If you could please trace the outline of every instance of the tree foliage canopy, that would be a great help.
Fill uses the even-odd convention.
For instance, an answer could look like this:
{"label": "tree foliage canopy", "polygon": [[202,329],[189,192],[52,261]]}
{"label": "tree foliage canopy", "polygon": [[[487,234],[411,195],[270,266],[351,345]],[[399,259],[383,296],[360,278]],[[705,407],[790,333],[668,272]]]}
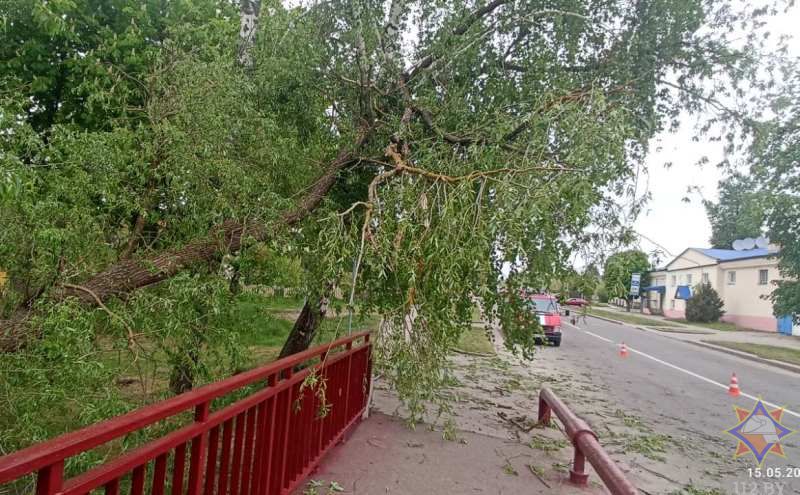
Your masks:
{"label": "tree foliage canopy", "polygon": [[711,248],[731,249],[734,240],[748,238],[756,238],[762,235],[765,222],[765,206],[766,198],[758,189],[754,179],[748,175],[735,173],[719,182],[719,198],[717,202],[707,200],[703,201],[712,229],[712,235],[710,239]]}
{"label": "tree foliage canopy", "polygon": [[[0,268],[9,278],[2,288],[0,335],[5,350],[3,394],[16,395],[45,377],[21,368],[19,349],[24,347],[28,364],[58,376],[61,369],[92,370],[93,384],[105,380],[95,349],[100,337],[112,339],[121,351],[136,352],[135,338],[145,334],[180,365],[188,358],[201,367],[208,339],[227,338],[207,330],[222,310],[224,279],[218,264],[226,254],[241,258],[242,278],[259,274],[257,250],[302,257],[309,293],[319,293],[332,283],[349,288],[351,308],[380,315],[383,322],[377,337],[378,365],[412,405],[433,397],[448,350],[471,320],[473,296],[490,308],[503,300],[499,285],[504,266],[514,266],[513,286],[541,287],[561,271],[574,250],[620,231],[625,222],[616,205],[635,194],[635,181],[652,135],[677,125],[680,112],[711,111],[714,121],[729,121],[731,142],[744,130],[738,114],[715,104],[715,98],[760,86],[760,21],[774,9],[738,10],[733,3],[716,0],[403,1],[339,0],[287,8],[276,0],[263,2],[254,41],[239,44],[239,9],[228,1],[10,0],[3,15],[0,74]],[[605,267],[609,294],[628,283],[631,271],[648,269],[635,252]],[[511,345],[530,352],[533,336],[515,327],[511,312],[500,311]],[[81,396],[82,380],[59,381],[60,395]]]}
{"label": "tree foliage canopy", "polygon": [[611,255],[605,263],[603,275],[603,284],[608,297],[611,298],[621,298],[628,299],[630,294],[631,277],[633,273],[641,273],[641,287],[648,285],[647,276],[647,272],[652,269],[649,259],[646,253],[638,250],[628,250]]}
{"label": "tree foliage canopy", "polygon": [[800,73],[795,67],[794,71],[790,72],[787,87],[772,100],[772,108],[776,116],[760,128],[751,150],[751,173],[766,204],[766,222],[770,241],[780,246],[779,267],[781,279],[777,281],[777,288],[772,292],[773,310],[776,316],[793,315],[796,321],[800,321],[800,240],[800,103]]}

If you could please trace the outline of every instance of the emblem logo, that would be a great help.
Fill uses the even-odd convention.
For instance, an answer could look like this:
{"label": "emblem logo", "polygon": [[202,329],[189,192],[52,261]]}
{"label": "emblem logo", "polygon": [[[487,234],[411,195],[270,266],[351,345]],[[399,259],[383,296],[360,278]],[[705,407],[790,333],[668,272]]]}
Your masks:
{"label": "emblem logo", "polygon": [[734,406],[738,419],[738,425],[724,432],[734,437],[739,441],[734,458],[751,452],[760,468],[767,454],[772,453],[785,458],[785,454],[780,440],[796,432],[781,424],[782,416],[786,406],[771,411],[767,410],[760,397],[753,410],[747,410]]}

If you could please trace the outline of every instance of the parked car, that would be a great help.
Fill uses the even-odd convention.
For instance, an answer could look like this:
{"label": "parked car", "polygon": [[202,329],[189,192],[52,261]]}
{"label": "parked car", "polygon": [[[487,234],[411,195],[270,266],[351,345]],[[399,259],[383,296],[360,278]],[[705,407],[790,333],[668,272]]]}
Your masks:
{"label": "parked car", "polygon": [[586,300],[582,298],[569,298],[563,303],[566,305],[583,307],[584,306],[589,305],[589,301]]}
{"label": "parked car", "polygon": [[[528,298],[531,308],[538,317],[539,322],[543,329],[545,334],[545,338],[555,347],[560,346],[562,336],[561,329],[561,320],[559,304],[555,296],[544,294],[536,294]],[[537,343],[540,343],[542,339],[537,336]]]}

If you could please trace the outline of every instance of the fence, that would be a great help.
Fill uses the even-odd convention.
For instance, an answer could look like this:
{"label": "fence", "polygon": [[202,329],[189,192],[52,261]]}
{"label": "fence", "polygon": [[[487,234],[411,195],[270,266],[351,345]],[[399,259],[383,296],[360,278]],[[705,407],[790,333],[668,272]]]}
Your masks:
{"label": "fence", "polygon": [[[364,333],[341,339],[152,405],[33,446],[0,458],[0,494],[4,485],[34,473],[36,495],[85,494],[102,489],[106,495],[118,495],[123,488],[133,495],[148,493],[156,495],[170,494],[211,495],[287,494],[296,488],[318,463],[320,459],[360,418],[366,406],[371,379],[371,347],[368,334]],[[194,420],[133,450],[78,475],[65,479],[65,460],[164,421],[173,420],[188,413],[194,413]],[[212,412],[214,402],[247,390],[248,385],[256,390],[243,398]]]}
{"label": "fence", "polygon": [[570,481],[575,484],[583,486],[588,483],[588,475],[585,471],[585,463],[587,459],[613,495],[633,495],[639,492],[600,445],[596,435],[585,422],[579,418],[548,388],[544,387],[540,390],[538,417],[540,423],[549,424],[552,411],[555,413],[564,425],[567,436],[574,446],[574,455],[573,466],[570,472]]}

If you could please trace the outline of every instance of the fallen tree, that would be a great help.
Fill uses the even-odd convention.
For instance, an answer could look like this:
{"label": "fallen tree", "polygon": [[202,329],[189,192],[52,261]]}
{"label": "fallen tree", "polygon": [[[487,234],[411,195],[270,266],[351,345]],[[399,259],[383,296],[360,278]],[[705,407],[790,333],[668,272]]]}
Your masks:
{"label": "fallen tree", "polygon": [[[491,306],[503,302],[500,315],[509,343],[529,355],[534,347],[530,332],[515,323],[514,302],[505,297],[519,287],[542,287],[562,274],[576,250],[629,240],[626,221],[643,206],[637,184],[651,137],[675,124],[682,112],[707,111],[731,125],[731,143],[750,128],[737,126],[747,109],[729,109],[718,102],[741,84],[759,84],[759,46],[731,47],[731,36],[771,11],[737,11],[725,2],[616,2],[569,1],[557,6],[511,0],[484,2],[370,2],[342,0],[293,8],[249,1],[237,6],[202,0],[187,6],[153,0],[125,9],[98,7],[91,2],[47,3],[35,17],[23,0],[10,4],[9,41],[0,50],[11,63],[0,70],[4,85],[0,187],[0,270],[9,274],[2,292],[0,347],[8,351],[0,364],[17,374],[4,385],[9,396],[47,381],[30,369],[48,370],[62,388],[81,381],[77,372],[102,337],[120,339],[138,359],[147,359],[135,340],[142,333],[178,366],[202,369],[215,314],[225,301],[221,260],[247,256],[256,245],[302,257],[310,296],[284,345],[283,354],[308,347],[326,311],[324,288],[331,282],[346,288],[346,310],[381,316],[376,363],[417,413],[446,377],[441,369],[452,344],[469,324],[474,296]],[[21,366],[22,357],[38,364]]]}

